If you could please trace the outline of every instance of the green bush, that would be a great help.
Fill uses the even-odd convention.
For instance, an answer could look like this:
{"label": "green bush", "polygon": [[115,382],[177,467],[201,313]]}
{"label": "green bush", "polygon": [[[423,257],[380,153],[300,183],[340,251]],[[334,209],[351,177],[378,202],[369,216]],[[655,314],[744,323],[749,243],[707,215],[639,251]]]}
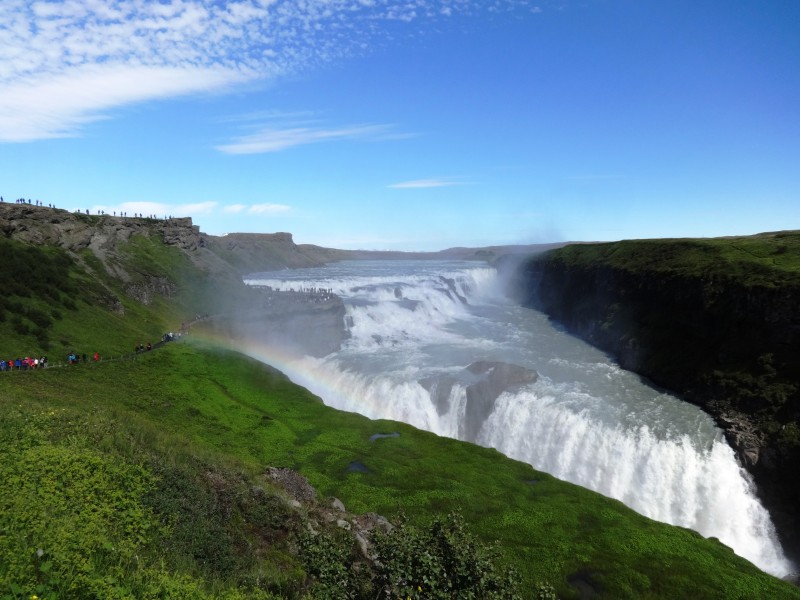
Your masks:
{"label": "green bush", "polygon": [[11,319],[12,329],[13,327],[14,332],[21,336],[25,336],[30,333],[30,329],[27,323],[24,322],[18,315],[14,314]]}
{"label": "green bush", "polygon": [[72,436],[62,445],[51,444],[46,438],[48,431],[61,420],[63,412],[47,409],[37,414],[9,412],[0,423],[0,478],[4,483],[0,499],[0,595],[5,592],[16,598],[19,590],[45,598],[122,598],[129,594],[120,583],[132,564],[136,563],[143,546],[156,523],[140,499],[152,483],[149,475],[139,467],[110,459],[90,447],[84,437]]}
{"label": "green bush", "polygon": [[311,593],[313,598],[320,600],[357,600],[374,598],[365,565],[359,562],[352,537],[344,531],[336,531],[332,533],[323,532],[316,534],[306,532],[299,538],[299,547],[304,566],[308,574],[312,579]]}
{"label": "green bush", "polygon": [[[445,600],[456,598],[467,600],[514,600],[520,598],[518,574],[512,569],[501,567],[502,557],[498,547],[484,545],[469,531],[462,516],[456,512],[443,519],[437,517],[427,529],[410,526],[403,515],[399,519],[400,524],[387,533],[376,530],[372,537],[376,559],[373,564],[366,562],[357,550],[352,536],[343,531],[302,534],[299,545],[305,568],[313,580],[311,591],[313,597],[328,600],[418,599]],[[545,585],[540,588],[550,592],[552,587]]]}
{"label": "green bush", "polygon": [[484,546],[468,531],[462,516],[457,513],[451,513],[444,519],[435,519],[429,529],[418,529],[401,520],[400,525],[388,533],[378,533],[373,538],[378,559],[375,583],[381,598],[406,598],[484,600],[509,600],[521,598],[518,588],[520,576],[512,569],[505,569],[500,566],[502,556],[497,546]]}

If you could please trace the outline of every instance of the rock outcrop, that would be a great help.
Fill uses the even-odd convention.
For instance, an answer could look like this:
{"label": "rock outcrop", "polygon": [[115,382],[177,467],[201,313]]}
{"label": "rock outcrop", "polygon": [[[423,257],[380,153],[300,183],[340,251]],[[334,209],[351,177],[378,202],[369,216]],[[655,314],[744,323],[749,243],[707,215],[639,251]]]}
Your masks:
{"label": "rock outcrop", "polygon": [[206,276],[216,289],[225,289],[230,296],[243,287],[242,275],[253,272],[287,268],[318,266],[345,256],[338,251],[307,245],[295,245],[290,233],[258,234],[233,234],[219,238],[205,234],[188,218],[161,219],[88,214],[25,204],[0,203],[0,235],[28,244],[61,247],[89,273],[94,273],[100,282],[108,279],[121,282],[121,289],[115,290],[108,288],[101,301],[118,312],[124,311],[119,293],[148,305],[158,297],[173,298],[178,292],[177,282],[148,263],[148,258],[137,258],[132,246],[143,237],[180,251],[198,271]]}
{"label": "rock outcrop", "polygon": [[451,395],[453,387],[458,384],[464,388],[466,399],[464,419],[459,422],[459,438],[475,442],[484,423],[493,411],[497,400],[503,393],[513,391],[523,386],[536,382],[538,375],[534,370],[514,364],[490,361],[476,361],[455,375],[443,375],[425,378],[418,382],[430,393],[439,414],[444,414],[451,410]]}
{"label": "rock outcrop", "polygon": [[232,233],[221,237],[207,236],[208,243],[215,252],[228,258],[241,274],[287,268],[296,268],[313,267],[347,258],[347,252],[310,245],[300,245],[294,244],[292,233],[278,232],[276,233]]}
{"label": "rock outcrop", "polygon": [[191,218],[175,218],[166,220],[71,213],[63,210],[20,204],[1,203],[0,208],[0,232],[5,236],[36,245],[51,245],[61,247],[76,254],[88,248],[101,260],[120,245],[129,241],[135,235],[159,235],[166,245],[173,245],[189,252],[206,246],[206,238],[192,222]]}
{"label": "rock outcrop", "polygon": [[268,467],[265,473],[266,477],[286,492],[293,508],[304,511],[306,526],[313,535],[317,535],[327,526],[334,526],[339,529],[349,532],[357,546],[363,558],[369,561],[375,561],[376,557],[372,547],[372,531],[390,532],[394,527],[386,518],[373,512],[358,515],[348,512],[342,501],[335,497],[326,502],[320,500],[315,489],[307,479],[292,469],[280,467]]}

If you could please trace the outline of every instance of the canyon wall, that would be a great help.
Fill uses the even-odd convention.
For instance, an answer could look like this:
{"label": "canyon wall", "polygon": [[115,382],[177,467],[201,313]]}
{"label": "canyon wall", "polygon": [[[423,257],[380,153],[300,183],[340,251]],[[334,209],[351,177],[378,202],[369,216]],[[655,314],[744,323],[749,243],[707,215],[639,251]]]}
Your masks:
{"label": "canyon wall", "polygon": [[575,245],[529,258],[514,267],[512,290],[519,302],[542,311],[571,332],[613,356],[625,368],[701,407],[714,417],[743,464],[753,476],[762,499],[773,515],[786,550],[796,560],[800,554],[800,484],[797,477],[800,465],[800,232],[782,232],[744,238],[723,238],[715,240],[651,240]]}

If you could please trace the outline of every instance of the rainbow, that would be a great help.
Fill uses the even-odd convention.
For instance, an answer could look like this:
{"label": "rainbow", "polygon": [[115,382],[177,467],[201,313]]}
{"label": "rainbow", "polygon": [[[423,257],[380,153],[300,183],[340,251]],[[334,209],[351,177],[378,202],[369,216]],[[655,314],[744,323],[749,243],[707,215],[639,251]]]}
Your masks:
{"label": "rainbow", "polygon": [[338,378],[334,376],[335,370],[320,368],[324,360],[307,356],[300,357],[288,351],[284,347],[270,343],[266,340],[236,339],[215,331],[205,329],[201,331],[192,331],[192,339],[221,348],[242,354],[274,368],[288,377],[293,382],[307,389],[322,399],[327,404],[335,407],[339,402],[350,407],[359,405],[358,399],[350,395],[348,398]]}

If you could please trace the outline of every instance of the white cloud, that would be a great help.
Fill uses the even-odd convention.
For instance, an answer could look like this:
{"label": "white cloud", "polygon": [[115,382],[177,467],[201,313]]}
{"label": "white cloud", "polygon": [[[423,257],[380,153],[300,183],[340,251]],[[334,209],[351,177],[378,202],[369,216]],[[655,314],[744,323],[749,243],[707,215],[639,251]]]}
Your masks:
{"label": "white cloud", "polygon": [[248,154],[278,152],[296,146],[304,145],[333,140],[375,138],[387,131],[388,126],[382,125],[356,125],[339,128],[328,128],[302,127],[277,128],[267,127],[260,130],[255,133],[236,138],[233,142],[215,147],[222,152],[232,154]]}
{"label": "white cloud", "polygon": [[116,206],[101,206],[95,207],[105,210],[106,214],[110,214],[112,210],[116,210],[121,213],[126,213],[130,218],[136,214],[148,215],[154,215],[158,218],[169,216],[176,217],[182,217],[209,214],[213,213],[218,204],[217,202],[209,201],[176,205],[156,202],[142,201],[131,201],[122,203]]}
{"label": "white cloud", "polygon": [[262,204],[251,205],[247,210],[248,213],[253,214],[279,214],[287,212],[292,208],[286,205],[266,203]]}
{"label": "white cloud", "polygon": [[[215,201],[205,201],[196,203],[172,204],[144,201],[131,201],[113,205],[97,204],[89,208],[91,214],[97,214],[102,211],[109,215],[126,213],[129,218],[135,215],[153,215],[157,218],[170,217],[195,217],[222,213],[235,214],[270,215],[282,214],[291,211],[291,206],[273,203],[265,203],[248,205],[239,203],[220,207],[219,203]],[[80,208],[82,213],[84,208]]]}
{"label": "white cloud", "polygon": [[[302,0],[1,0],[0,11],[0,141],[13,142],[77,135],[86,124],[112,116],[115,108],[137,102],[228,89],[247,81],[262,81],[312,65],[338,60],[369,48],[375,39],[396,36],[397,27],[381,27],[381,23],[445,19],[457,13],[472,14],[485,9],[479,0]],[[227,151],[245,151],[246,145],[276,148],[360,134],[345,130],[261,132],[242,142],[226,145]],[[518,6],[521,0],[496,0],[495,4]]]}
{"label": "white cloud", "polygon": [[246,73],[211,67],[123,66],[93,65],[70,69],[62,74],[33,77],[5,88],[0,96],[0,139],[8,141],[23,141],[74,135],[81,125],[106,117],[109,109],[149,99],[216,90],[247,79],[250,75]]}
{"label": "white cloud", "polygon": [[218,203],[213,201],[205,201],[205,202],[186,204],[181,205],[169,210],[169,214],[176,216],[183,215],[196,215],[209,214],[213,213]]}
{"label": "white cloud", "polygon": [[149,215],[153,214],[162,216],[171,213],[171,208],[169,205],[161,203],[142,201],[136,201],[132,202],[126,202],[119,205],[120,209],[124,212],[127,212],[129,216],[133,216],[135,214],[140,214]]}
{"label": "white cloud", "polygon": [[421,179],[397,183],[386,186],[393,189],[418,189],[444,187],[463,185],[466,183],[450,179]]}

